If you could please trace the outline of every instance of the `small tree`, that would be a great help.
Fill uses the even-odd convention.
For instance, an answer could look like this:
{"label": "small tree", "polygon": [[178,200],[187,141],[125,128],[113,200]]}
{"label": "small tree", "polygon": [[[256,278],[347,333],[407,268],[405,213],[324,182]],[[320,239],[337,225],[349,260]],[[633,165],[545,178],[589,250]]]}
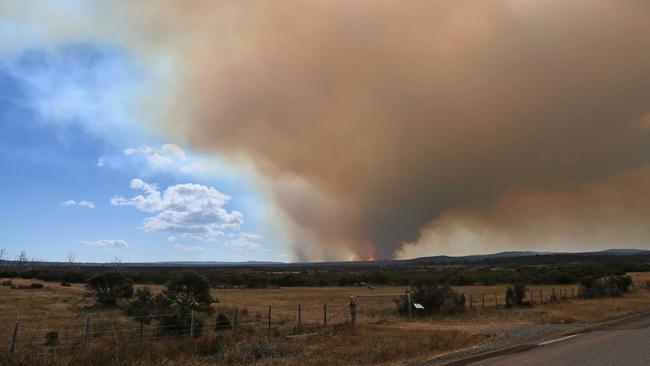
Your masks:
{"label": "small tree", "polygon": [[126,308],[126,316],[133,317],[142,320],[147,324],[150,322],[151,318],[150,316],[156,313],[159,307],[156,297],[148,287],[136,289],[133,297]]}
{"label": "small tree", "polygon": [[181,312],[186,313],[192,311],[207,309],[213,300],[210,294],[210,288],[208,280],[203,276],[193,271],[184,271],[172,276],[166,284],[162,294],[169,302],[173,308],[173,312]]}
{"label": "small tree", "polygon": [[130,298],[133,293],[133,281],[120,272],[111,271],[99,274],[89,279],[87,286],[88,290],[93,293],[98,303],[105,305],[116,305],[118,298]]}
{"label": "small tree", "polygon": [[507,288],[506,293],[506,307],[518,307],[526,305],[530,305],[530,303],[524,301],[525,299],[526,293],[528,290],[525,285],[521,284],[515,284],[512,286]]}

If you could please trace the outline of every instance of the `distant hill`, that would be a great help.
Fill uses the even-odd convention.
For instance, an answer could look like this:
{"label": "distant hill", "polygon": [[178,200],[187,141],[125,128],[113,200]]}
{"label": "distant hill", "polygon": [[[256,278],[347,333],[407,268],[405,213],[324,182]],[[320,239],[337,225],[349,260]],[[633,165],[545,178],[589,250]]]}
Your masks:
{"label": "distant hill", "polygon": [[[394,266],[426,266],[449,265],[479,265],[483,264],[490,265],[528,265],[562,263],[581,262],[634,261],[646,263],[650,263],[650,250],[634,249],[609,249],[600,251],[569,253],[571,252],[509,251],[495,253],[463,256],[432,256],[401,260],[351,261],[327,262],[305,262],[291,263],[267,261],[228,262],[220,261],[166,261],[156,262],[122,263],[121,266],[130,267],[191,267],[256,268],[264,267],[271,268],[298,268],[302,269],[332,267],[371,267]],[[77,263],[77,265],[88,267],[107,267],[116,265],[112,263]],[[53,266],[69,266],[68,262],[39,262]],[[9,264],[14,261],[5,261]]]}

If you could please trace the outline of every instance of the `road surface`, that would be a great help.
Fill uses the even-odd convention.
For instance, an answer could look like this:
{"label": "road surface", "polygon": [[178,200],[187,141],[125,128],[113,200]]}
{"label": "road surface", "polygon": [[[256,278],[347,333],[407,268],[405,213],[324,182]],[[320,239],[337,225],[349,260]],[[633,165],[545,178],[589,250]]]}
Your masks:
{"label": "road surface", "polygon": [[574,366],[578,365],[601,366],[650,366],[650,314],[645,314],[614,323],[606,324],[593,328],[585,332],[549,340],[535,345],[523,346],[508,353],[480,360],[474,359],[452,363],[456,365],[489,366],[503,366],[507,365],[528,366]]}

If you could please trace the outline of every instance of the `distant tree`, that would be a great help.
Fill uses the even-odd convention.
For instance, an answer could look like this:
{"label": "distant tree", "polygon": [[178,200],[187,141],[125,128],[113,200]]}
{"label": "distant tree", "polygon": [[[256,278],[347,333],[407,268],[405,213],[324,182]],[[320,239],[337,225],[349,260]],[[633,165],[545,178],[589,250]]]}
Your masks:
{"label": "distant tree", "polygon": [[16,262],[16,266],[20,269],[24,269],[27,266],[28,262],[28,258],[26,253],[23,249],[19,254],[15,261]]}
{"label": "distant tree", "polygon": [[7,256],[7,252],[5,248],[0,248],[0,268],[3,268],[4,266],[5,259]]}
{"label": "distant tree", "polygon": [[76,263],[76,253],[72,252],[68,252],[67,259],[70,268],[74,268]]}
{"label": "distant tree", "polygon": [[88,290],[93,293],[98,303],[105,305],[115,305],[118,299],[123,298],[127,299],[131,297],[133,293],[133,281],[120,272],[111,271],[99,274],[89,279],[87,286]]}

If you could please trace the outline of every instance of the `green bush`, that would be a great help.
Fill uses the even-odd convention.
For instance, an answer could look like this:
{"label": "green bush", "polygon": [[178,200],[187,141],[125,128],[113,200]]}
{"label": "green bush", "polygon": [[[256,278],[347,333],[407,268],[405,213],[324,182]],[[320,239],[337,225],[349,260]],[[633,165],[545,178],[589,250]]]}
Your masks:
{"label": "green bush", "polygon": [[121,272],[110,271],[99,274],[90,278],[86,287],[94,296],[96,298],[97,302],[103,305],[115,305],[120,297],[127,299],[131,297],[133,293],[133,282]]}

